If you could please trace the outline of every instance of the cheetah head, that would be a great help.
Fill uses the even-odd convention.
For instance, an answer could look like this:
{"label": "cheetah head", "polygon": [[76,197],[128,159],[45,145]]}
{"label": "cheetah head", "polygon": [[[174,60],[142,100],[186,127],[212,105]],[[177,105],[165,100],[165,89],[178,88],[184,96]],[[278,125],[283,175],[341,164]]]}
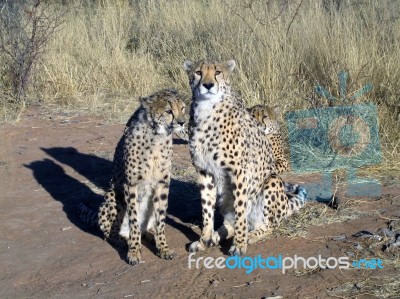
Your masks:
{"label": "cheetah head", "polygon": [[204,100],[213,100],[220,101],[222,95],[230,92],[229,76],[234,69],[236,64],[234,60],[230,60],[226,62],[220,62],[205,60],[201,60],[193,64],[191,61],[185,61],[184,66],[189,78],[189,82],[192,90],[193,100],[203,101]]}
{"label": "cheetah head", "polygon": [[265,133],[268,134],[277,133],[279,130],[278,116],[280,112],[280,110],[279,106],[270,107],[262,105],[257,105],[248,109],[249,113],[261,124],[265,125]]}
{"label": "cheetah head", "polygon": [[186,121],[185,110],[185,104],[183,100],[176,90],[172,89],[164,89],[149,96],[140,98],[141,105],[147,112],[147,117],[158,134],[171,134],[172,132],[179,133],[184,132],[184,125]]}

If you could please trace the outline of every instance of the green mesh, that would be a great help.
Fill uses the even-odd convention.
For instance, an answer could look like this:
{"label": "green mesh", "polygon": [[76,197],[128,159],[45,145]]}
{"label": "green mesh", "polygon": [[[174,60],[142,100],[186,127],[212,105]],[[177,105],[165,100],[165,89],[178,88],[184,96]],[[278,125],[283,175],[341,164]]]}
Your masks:
{"label": "green mesh", "polygon": [[347,173],[347,196],[351,197],[358,196],[374,198],[381,195],[381,187],[378,181],[368,178],[357,178],[357,167],[377,164],[383,160],[380,145],[376,106],[372,104],[359,104],[351,106],[340,106],[289,112],[284,116],[288,127],[288,135],[291,157],[291,165],[293,170],[298,173],[321,173],[321,178],[317,182],[306,184],[306,188],[309,200],[330,201],[333,195],[332,188],[332,171],[336,169],[345,169]]}
{"label": "green mesh", "polygon": [[363,166],[376,164],[382,162],[382,157],[379,139],[379,134],[377,120],[376,105],[367,103],[350,106],[343,106],[322,108],[288,112],[285,116],[286,123],[288,127],[288,138],[290,147],[292,168],[296,173],[306,173],[322,171],[331,171],[342,168],[351,169],[358,168]]}

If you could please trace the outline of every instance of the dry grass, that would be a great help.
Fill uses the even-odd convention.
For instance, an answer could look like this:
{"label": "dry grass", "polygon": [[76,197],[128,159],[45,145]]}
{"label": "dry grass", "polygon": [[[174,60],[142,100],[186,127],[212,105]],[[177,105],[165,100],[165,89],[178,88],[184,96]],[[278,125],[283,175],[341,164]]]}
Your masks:
{"label": "dry grass", "polygon": [[398,298],[400,291],[400,281],[396,275],[389,275],[385,276],[377,276],[365,278],[360,279],[360,281],[345,283],[331,289],[327,291],[327,295],[337,298],[362,298],[359,296],[372,296],[376,298]]}
{"label": "dry grass", "polygon": [[[375,89],[366,97],[379,105],[381,139],[385,153],[384,169],[394,166],[398,170],[400,166],[397,157],[400,147],[398,114],[400,109],[395,110],[400,97],[400,5],[394,0],[364,0],[358,1],[342,0],[339,8],[334,6],[335,1],[260,1],[222,1],[214,0],[192,1],[175,0],[131,1],[118,1],[104,0],[91,5],[86,1],[70,1],[63,28],[56,34],[49,45],[49,50],[36,71],[35,86],[30,92],[30,97],[50,103],[76,108],[83,112],[107,115],[111,120],[123,122],[136,106],[138,96],[147,94],[160,87],[171,86],[189,94],[187,80],[182,67],[182,60],[212,57],[218,59],[236,58],[238,66],[234,76],[234,85],[250,105],[261,102],[284,105],[290,110],[309,107],[318,97],[313,90],[318,83],[324,86],[336,97],[338,93],[337,73],[343,69],[350,73],[348,88],[350,96],[367,82],[372,82]],[[4,103],[1,107],[4,118],[10,119],[7,108]]]}
{"label": "dry grass", "polygon": [[356,207],[348,205],[343,206],[338,210],[334,210],[321,203],[311,203],[308,204],[298,212],[289,218],[273,232],[273,236],[279,236],[284,235],[292,237],[305,237],[308,233],[309,228],[315,226],[322,226],[352,220],[372,214],[373,212],[362,211]]}

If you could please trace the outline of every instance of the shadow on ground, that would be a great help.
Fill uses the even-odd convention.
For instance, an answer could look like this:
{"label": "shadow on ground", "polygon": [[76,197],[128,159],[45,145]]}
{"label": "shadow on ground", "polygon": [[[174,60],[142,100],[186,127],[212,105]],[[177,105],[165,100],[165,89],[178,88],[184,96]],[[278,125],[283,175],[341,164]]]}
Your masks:
{"label": "shadow on ground", "polygon": [[[56,200],[63,204],[63,210],[66,214],[67,218],[76,226],[82,230],[102,238],[101,232],[97,229],[90,227],[79,218],[77,211],[78,205],[83,202],[94,210],[97,210],[103,199],[102,195],[97,194],[90,189],[85,182],[81,182],[66,173],[61,165],[50,159],[46,159],[39,161],[35,161],[25,166],[33,171],[33,174],[38,183]],[[199,224],[201,221],[201,211],[200,196],[198,188],[193,183],[172,179],[170,186],[168,214],[172,216],[167,218],[167,223],[185,234],[190,241],[196,240],[199,236],[188,226],[183,223],[192,223]],[[109,183],[112,173],[112,162],[104,158],[89,154],[81,153],[72,147],[55,147],[53,148],[42,148],[42,150],[56,161],[68,166],[81,175],[86,178],[99,189],[105,190],[109,187]],[[154,251],[154,247],[149,249]],[[179,221],[173,218],[176,217]]]}

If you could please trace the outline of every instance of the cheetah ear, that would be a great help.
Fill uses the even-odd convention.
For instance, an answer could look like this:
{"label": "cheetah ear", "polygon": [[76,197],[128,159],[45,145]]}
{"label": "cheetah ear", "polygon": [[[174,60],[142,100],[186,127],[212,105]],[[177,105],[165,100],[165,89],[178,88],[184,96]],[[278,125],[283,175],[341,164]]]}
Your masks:
{"label": "cheetah ear", "polygon": [[188,71],[186,72],[190,71],[191,68],[193,64],[190,60],[186,60],[185,62],[184,60],[183,66],[185,71]]}
{"label": "cheetah ear", "polygon": [[275,105],[277,106],[274,106],[271,108],[274,113],[278,116],[281,114],[281,107],[279,105]]}
{"label": "cheetah ear", "polygon": [[140,104],[145,108],[148,108],[150,103],[150,97],[139,97]]}
{"label": "cheetah ear", "polygon": [[229,60],[226,62],[225,63],[226,66],[230,73],[231,72],[234,70],[234,69],[236,65],[236,64],[235,60],[231,59],[232,60]]}

